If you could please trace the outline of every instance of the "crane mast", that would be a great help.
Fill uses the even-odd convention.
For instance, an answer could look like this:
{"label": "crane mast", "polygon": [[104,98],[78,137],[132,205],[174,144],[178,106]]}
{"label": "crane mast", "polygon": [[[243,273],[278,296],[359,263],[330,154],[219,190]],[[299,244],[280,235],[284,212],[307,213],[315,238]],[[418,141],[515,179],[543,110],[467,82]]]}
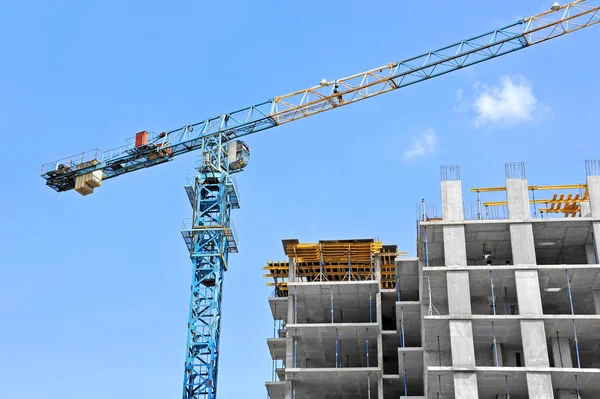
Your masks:
{"label": "crane mast", "polygon": [[193,211],[192,221],[184,225],[182,232],[193,266],[183,393],[183,399],[216,399],[223,274],[227,269],[228,253],[237,251],[237,242],[230,218],[230,211],[239,207],[238,193],[231,175],[243,170],[249,159],[249,149],[239,138],[408,86],[535,45],[596,24],[600,23],[600,6],[587,5],[587,0],[577,0],[562,6],[555,3],[549,11],[523,19],[513,24],[398,62],[392,62],[377,68],[336,80],[323,79],[318,85],[274,98],[254,105],[162,133],[140,132],[122,146],[105,152],[94,150],[43,165],[41,175],[49,186],[58,192],[74,189],[84,196],[90,194],[105,180],[173,160],[176,156],[198,150],[202,153],[198,167],[198,174],[185,186]]}

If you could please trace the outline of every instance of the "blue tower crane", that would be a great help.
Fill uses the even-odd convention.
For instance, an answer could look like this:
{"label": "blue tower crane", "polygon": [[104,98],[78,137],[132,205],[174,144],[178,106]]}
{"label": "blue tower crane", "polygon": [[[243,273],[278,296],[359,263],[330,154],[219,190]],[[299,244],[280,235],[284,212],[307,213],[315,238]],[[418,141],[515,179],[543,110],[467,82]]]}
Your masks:
{"label": "blue tower crane", "polygon": [[172,130],[159,133],[139,132],[118,149],[102,152],[94,150],[43,165],[41,174],[48,186],[60,193],[74,189],[82,195],[89,195],[106,180],[144,168],[151,167],[173,160],[176,156],[199,150],[201,154],[197,176],[185,187],[193,209],[193,220],[183,228],[182,234],[190,252],[193,268],[183,393],[183,399],[216,399],[223,274],[227,270],[228,253],[237,251],[237,243],[229,212],[239,207],[238,195],[232,175],[243,170],[249,159],[249,148],[238,138],[392,91],[535,45],[600,23],[600,6],[589,5],[587,0],[577,0],[561,6],[555,1],[550,10],[519,21],[513,24],[398,62],[394,62],[357,74],[334,80],[323,79],[318,85],[274,98],[260,103]]}

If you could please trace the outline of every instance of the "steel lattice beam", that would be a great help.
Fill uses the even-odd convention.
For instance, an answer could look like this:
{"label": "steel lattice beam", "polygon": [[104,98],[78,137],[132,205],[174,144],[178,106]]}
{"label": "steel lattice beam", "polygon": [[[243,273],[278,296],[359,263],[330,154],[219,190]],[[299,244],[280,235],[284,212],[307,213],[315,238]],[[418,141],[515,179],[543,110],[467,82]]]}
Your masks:
{"label": "steel lattice beam", "polygon": [[222,134],[225,140],[231,140],[392,91],[504,55],[600,23],[600,7],[588,5],[585,0],[578,0],[553,10],[527,18],[505,27],[491,31],[457,43],[398,62],[393,62],[371,70],[343,78],[329,81],[324,79],[319,85],[270,99],[264,102],[158,134],[152,134],[148,145],[143,148],[136,147],[134,138],[129,140],[124,146],[105,152],[92,151],[43,165],[41,173],[47,185],[59,192],[73,189],[76,177],[101,170],[104,180],[137,170],[166,162],[181,154],[201,149],[204,137]]}

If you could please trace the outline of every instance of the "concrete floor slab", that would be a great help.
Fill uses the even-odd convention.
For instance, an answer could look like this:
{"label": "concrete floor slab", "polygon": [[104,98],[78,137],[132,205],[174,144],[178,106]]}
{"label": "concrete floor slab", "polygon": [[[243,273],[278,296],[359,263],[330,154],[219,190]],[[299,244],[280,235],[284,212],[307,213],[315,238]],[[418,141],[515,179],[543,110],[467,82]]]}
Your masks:
{"label": "concrete floor slab", "polygon": [[285,381],[269,381],[265,383],[265,385],[270,399],[285,399],[285,393],[286,385]]}
{"label": "concrete floor slab", "polygon": [[287,342],[286,338],[268,338],[267,343],[272,359],[285,359],[286,353],[286,342]]}
{"label": "concrete floor slab", "polygon": [[283,297],[281,298],[270,298],[268,300],[272,315],[274,320],[282,320],[287,323],[288,299],[288,297]]}

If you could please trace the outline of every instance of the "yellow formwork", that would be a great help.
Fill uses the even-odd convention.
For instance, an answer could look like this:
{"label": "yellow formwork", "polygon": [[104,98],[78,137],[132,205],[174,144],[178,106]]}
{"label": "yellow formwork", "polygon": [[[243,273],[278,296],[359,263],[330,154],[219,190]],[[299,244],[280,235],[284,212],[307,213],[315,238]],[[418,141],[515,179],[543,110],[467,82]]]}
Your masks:
{"label": "yellow formwork", "polygon": [[[338,240],[321,241],[317,243],[300,243],[296,240],[283,240],[284,253],[295,262],[295,266],[297,281],[311,282],[316,281],[337,281],[352,280],[361,281],[375,278],[377,259],[379,263],[380,281],[382,289],[394,289],[396,285],[395,258],[399,255],[407,255],[407,252],[398,252],[396,245],[384,245],[380,242],[370,239],[364,240]],[[266,285],[276,287],[276,296],[287,296],[287,284],[289,276],[289,261],[269,261],[262,269],[268,272],[263,275],[274,280]]]}

